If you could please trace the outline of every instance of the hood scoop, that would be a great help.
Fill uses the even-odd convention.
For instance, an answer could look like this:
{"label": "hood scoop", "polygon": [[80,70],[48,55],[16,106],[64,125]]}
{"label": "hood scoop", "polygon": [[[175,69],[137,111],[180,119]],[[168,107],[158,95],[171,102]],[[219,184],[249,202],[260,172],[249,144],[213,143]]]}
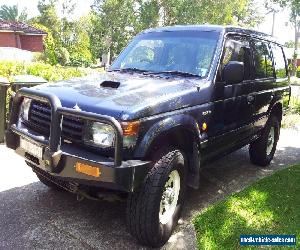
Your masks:
{"label": "hood scoop", "polygon": [[101,87],[108,88],[118,88],[120,86],[120,82],[114,81],[107,80],[103,81],[100,85]]}

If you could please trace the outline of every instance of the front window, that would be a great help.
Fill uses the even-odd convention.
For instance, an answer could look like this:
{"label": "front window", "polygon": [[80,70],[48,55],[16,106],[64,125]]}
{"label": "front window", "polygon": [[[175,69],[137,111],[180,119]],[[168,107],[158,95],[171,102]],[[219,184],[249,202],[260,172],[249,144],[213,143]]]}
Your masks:
{"label": "front window", "polygon": [[203,77],[207,76],[209,71],[214,54],[217,42],[219,33],[210,31],[167,31],[163,32],[152,32],[140,35],[135,38],[120,55],[111,66],[110,70],[115,70],[134,69],[138,71],[153,73],[170,73],[175,72],[187,73],[194,76]]}
{"label": "front window", "polygon": [[234,61],[243,62],[244,64],[244,79],[249,81],[250,77],[250,67],[251,69],[250,60],[251,55],[250,52],[250,45],[248,40],[247,37],[241,36],[230,36],[226,42],[224,50],[223,61],[222,59],[221,69],[221,73],[224,68],[229,62]]}

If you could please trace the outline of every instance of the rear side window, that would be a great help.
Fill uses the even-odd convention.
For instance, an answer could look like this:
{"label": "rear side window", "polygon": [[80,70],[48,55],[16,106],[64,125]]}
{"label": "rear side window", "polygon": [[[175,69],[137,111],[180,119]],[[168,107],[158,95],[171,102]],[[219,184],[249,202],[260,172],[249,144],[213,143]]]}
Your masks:
{"label": "rear side window", "polygon": [[275,69],[276,78],[286,78],[287,76],[287,71],[285,58],[283,52],[282,47],[279,46],[275,44],[272,44],[272,49],[274,61],[274,65]]}
{"label": "rear side window", "polygon": [[260,41],[254,41],[254,59],[255,73],[255,77],[256,79],[261,78],[274,77],[274,72],[273,68],[271,52],[268,44],[264,42]]}
{"label": "rear side window", "polygon": [[250,52],[249,43],[246,37],[234,36],[235,37],[231,37],[226,41],[222,63],[222,69],[231,61],[236,61],[243,62],[244,64],[244,78],[245,80],[250,79]]}

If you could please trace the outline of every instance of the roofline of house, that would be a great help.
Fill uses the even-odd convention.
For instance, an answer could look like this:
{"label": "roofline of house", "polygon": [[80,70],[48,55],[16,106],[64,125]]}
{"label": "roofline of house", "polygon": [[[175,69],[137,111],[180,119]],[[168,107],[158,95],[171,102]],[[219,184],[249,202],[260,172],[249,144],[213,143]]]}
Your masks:
{"label": "roofline of house", "polygon": [[21,31],[15,30],[1,30],[0,28],[0,33],[17,33],[27,35],[39,35],[46,36],[47,34],[46,32],[40,33],[33,33]]}

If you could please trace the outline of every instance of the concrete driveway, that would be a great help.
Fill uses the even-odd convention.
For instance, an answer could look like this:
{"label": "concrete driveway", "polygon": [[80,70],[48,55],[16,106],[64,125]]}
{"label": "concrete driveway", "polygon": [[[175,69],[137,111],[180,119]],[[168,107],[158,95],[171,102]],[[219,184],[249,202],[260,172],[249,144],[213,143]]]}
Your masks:
{"label": "concrete driveway", "polygon": [[[0,145],[0,158],[1,162],[0,185],[0,249],[123,249],[142,249],[128,233],[125,226],[125,212],[126,204],[122,202],[100,202],[85,200],[81,202],[76,202],[76,196],[65,192],[52,191],[39,182],[35,176],[20,157],[16,156],[13,152]],[[232,193],[240,190],[257,180],[271,174],[276,171],[294,163],[300,162],[300,133],[295,131],[282,130],[277,152],[275,157],[270,167],[266,168],[257,167],[249,163],[248,150],[244,148],[213,163],[201,172],[201,186],[199,190],[188,192],[187,201],[180,224],[174,234],[163,249],[196,249],[195,233],[191,222],[195,215],[208,206]]]}

